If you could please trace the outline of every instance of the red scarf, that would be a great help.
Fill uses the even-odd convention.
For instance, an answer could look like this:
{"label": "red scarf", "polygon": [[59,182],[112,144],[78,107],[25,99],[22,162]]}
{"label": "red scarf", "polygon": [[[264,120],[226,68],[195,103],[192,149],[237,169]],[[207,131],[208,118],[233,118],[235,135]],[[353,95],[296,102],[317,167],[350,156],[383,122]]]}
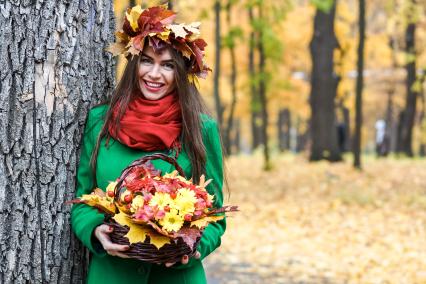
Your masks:
{"label": "red scarf", "polygon": [[[120,122],[120,129],[115,137],[115,128],[111,122],[109,129],[110,136],[129,147],[146,151],[152,151],[168,149],[172,148],[178,142],[178,138],[181,132],[182,123],[181,110],[176,93],[172,93],[158,100],[149,100],[138,94],[129,104]],[[113,112],[113,122],[118,112],[118,108],[116,107]]]}

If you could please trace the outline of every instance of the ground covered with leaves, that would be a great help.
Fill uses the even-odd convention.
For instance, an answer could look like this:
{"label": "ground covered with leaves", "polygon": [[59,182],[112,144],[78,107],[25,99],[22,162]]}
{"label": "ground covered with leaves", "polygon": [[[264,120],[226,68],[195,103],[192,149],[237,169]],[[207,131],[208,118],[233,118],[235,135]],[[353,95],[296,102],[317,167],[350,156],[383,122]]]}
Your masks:
{"label": "ground covered with leaves", "polygon": [[274,161],[274,169],[268,173],[261,170],[262,160],[260,156],[245,156],[231,157],[227,163],[231,196],[225,203],[240,205],[241,212],[235,213],[228,219],[228,227],[220,248],[204,261],[210,283],[411,283],[426,283],[426,160],[364,158],[364,170],[360,172],[353,169],[350,161],[332,164],[327,162],[307,163],[306,157],[283,155]]}

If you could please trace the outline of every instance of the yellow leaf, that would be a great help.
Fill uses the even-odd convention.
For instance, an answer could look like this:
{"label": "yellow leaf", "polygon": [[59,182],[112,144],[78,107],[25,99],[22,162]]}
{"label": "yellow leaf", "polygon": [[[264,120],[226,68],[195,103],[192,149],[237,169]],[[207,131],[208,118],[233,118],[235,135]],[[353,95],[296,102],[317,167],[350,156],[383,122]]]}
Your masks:
{"label": "yellow leaf", "polygon": [[129,227],[130,228],[131,224],[132,226],[131,220],[127,214],[121,211],[120,212],[119,214],[115,214],[112,218],[119,224],[123,226],[125,225]]}
{"label": "yellow leaf", "polygon": [[130,39],[130,37],[122,31],[117,31],[115,34],[118,41],[120,42],[127,43]]}
{"label": "yellow leaf", "polygon": [[191,226],[195,226],[201,229],[202,228],[206,227],[210,222],[216,222],[223,219],[225,216],[221,215],[223,216],[208,216],[201,219],[199,219],[195,221],[191,222]]}
{"label": "yellow leaf", "polygon": [[120,42],[115,42],[117,43],[113,43],[108,47],[106,48],[106,52],[107,51],[113,54],[113,56],[119,55],[120,54],[124,52],[125,50],[126,45],[125,44]]}
{"label": "yellow leaf", "polygon": [[[104,212],[110,214],[115,214],[116,208],[113,202],[109,201],[106,196],[102,196],[98,195],[101,190],[99,189],[95,189],[95,192],[91,194],[82,195],[80,198],[81,201],[84,201],[84,203],[90,206],[95,207]],[[104,194],[103,190],[102,193]]]}
{"label": "yellow leaf", "polygon": [[126,237],[129,239],[130,244],[141,242],[144,242],[146,238],[146,237],[151,230],[149,227],[141,225],[130,223],[129,228],[130,228],[128,232],[125,236]]}
{"label": "yellow leaf", "polygon": [[159,234],[152,231],[148,234],[150,238],[150,244],[152,244],[157,247],[158,250],[166,244],[170,243],[171,239],[170,238]]}
{"label": "yellow leaf", "polygon": [[126,13],[126,17],[130,24],[134,32],[135,31],[136,31],[138,27],[138,21],[139,17],[143,11],[140,5],[135,5],[129,12],[129,9]]}
{"label": "yellow leaf", "polygon": [[174,33],[176,38],[179,37],[186,39],[185,38],[188,33],[184,28],[184,25],[182,24],[173,24],[167,27]]}
{"label": "yellow leaf", "polygon": [[200,37],[200,32],[199,28],[201,24],[200,22],[194,22],[190,24],[185,26],[185,29],[190,32],[192,33],[189,39],[189,41],[193,41]]}
{"label": "yellow leaf", "polygon": [[171,31],[170,30],[166,30],[166,31],[156,34],[161,40],[166,41],[168,42],[169,40],[168,39]]}

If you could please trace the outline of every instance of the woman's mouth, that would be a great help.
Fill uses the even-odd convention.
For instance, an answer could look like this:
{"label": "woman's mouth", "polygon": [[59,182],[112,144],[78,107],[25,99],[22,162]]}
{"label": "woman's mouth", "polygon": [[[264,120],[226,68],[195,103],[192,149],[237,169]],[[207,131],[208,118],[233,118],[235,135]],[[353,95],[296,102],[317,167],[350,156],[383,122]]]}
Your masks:
{"label": "woman's mouth", "polygon": [[165,84],[157,82],[152,82],[144,80],[145,85],[148,90],[154,92],[156,92],[160,90]]}

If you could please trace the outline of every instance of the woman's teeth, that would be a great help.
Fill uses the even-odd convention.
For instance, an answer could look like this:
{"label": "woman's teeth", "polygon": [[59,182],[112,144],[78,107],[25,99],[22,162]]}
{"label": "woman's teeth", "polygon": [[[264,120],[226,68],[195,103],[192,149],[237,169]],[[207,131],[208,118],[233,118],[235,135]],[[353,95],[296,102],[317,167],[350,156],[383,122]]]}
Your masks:
{"label": "woman's teeth", "polygon": [[147,86],[151,87],[158,88],[163,86],[163,84],[159,83],[157,83],[145,81],[147,85]]}

